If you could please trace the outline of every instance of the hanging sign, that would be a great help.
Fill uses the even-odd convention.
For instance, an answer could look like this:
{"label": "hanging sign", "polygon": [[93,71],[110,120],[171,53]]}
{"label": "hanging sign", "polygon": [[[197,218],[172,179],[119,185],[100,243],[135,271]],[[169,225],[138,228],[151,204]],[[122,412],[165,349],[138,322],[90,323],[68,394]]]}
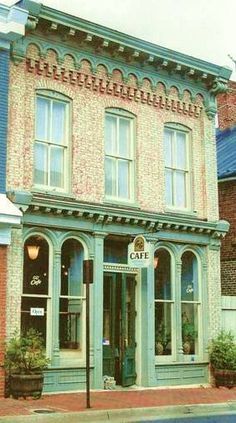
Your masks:
{"label": "hanging sign", "polygon": [[150,247],[150,243],[148,243],[142,235],[138,235],[140,236],[136,236],[132,243],[129,244],[128,249],[128,265],[132,267],[142,268],[144,267],[148,267],[150,263],[151,255]]}

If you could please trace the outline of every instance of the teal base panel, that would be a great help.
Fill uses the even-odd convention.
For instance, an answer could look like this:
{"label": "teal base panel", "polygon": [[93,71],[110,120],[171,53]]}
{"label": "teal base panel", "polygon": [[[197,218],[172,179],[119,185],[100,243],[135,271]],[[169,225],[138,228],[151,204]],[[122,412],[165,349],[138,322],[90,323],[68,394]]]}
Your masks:
{"label": "teal base panel", "polygon": [[[44,373],[44,386],[43,391],[44,393],[57,392],[61,392],[86,390],[86,368],[61,368],[59,369],[47,369]],[[93,371],[91,371],[90,376],[90,381],[91,389],[93,386]]]}
{"label": "teal base panel", "polygon": [[208,364],[194,364],[188,365],[182,364],[176,365],[166,365],[156,366],[155,369],[156,382],[157,386],[169,386],[188,385],[201,384],[205,384],[209,382],[209,377]]}

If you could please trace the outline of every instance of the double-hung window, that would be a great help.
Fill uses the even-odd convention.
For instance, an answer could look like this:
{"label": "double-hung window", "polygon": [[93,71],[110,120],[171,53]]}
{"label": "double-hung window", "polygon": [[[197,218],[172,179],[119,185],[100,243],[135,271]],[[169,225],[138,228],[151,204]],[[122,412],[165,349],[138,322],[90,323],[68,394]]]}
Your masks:
{"label": "double-hung window", "polygon": [[190,176],[189,143],[189,132],[183,129],[180,129],[171,126],[164,128],[164,138],[165,160],[165,202],[167,207],[178,209],[190,209],[191,205],[190,194]]}
{"label": "double-hung window", "polygon": [[34,159],[34,185],[40,188],[63,191],[65,191],[68,177],[67,173],[68,165],[68,149],[69,127],[69,103],[63,96],[57,95],[46,95],[39,93],[36,98],[36,113],[35,136]]}
{"label": "double-hung window", "polygon": [[134,197],[134,151],[133,153],[134,145],[134,119],[129,114],[125,112],[121,114],[113,112],[107,112],[105,118],[105,195],[107,199],[113,199],[121,201],[133,201]]}

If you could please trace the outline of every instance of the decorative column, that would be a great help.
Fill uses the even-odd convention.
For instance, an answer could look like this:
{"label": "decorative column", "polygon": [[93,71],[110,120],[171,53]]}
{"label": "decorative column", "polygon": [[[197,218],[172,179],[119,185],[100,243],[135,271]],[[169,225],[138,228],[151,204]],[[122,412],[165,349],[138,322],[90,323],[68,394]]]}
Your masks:
{"label": "decorative column", "polygon": [[93,389],[103,389],[103,347],[102,343],[103,333],[103,267],[104,245],[104,239],[107,235],[107,233],[99,232],[94,232],[94,281],[92,289],[91,302],[91,314],[90,312],[91,320],[91,330],[93,350],[94,355],[93,360],[94,365],[93,378]]}
{"label": "decorative column", "polygon": [[[155,334],[154,295],[154,259],[150,263],[149,267],[142,269],[141,278],[141,317],[142,315],[141,324],[141,338],[140,336],[141,344],[141,384],[144,386],[156,386],[155,367]],[[156,241],[151,241],[150,255],[154,258],[154,247]]]}
{"label": "decorative column", "polygon": [[61,280],[61,250],[55,249],[53,255],[53,273],[52,288],[53,292],[52,299],[52,310],[58,310],[58,312],[52,315],[52,332],[51,330],[52,336],[52,360],[51,362],[52,366],[59,366],[60,359],[59,336],[59,312],[60,290],[60,283],[57,282]]}
{"label": "decorative column", "polygon": [[[182,330],[182,315],[181,310],[177,309],[176,310],[175,320],[176,324],[175,330],[176,336],[177,356],[177,361],[183,361],[183,351]],[[176,300],[176,304],[178,304],[181,309],[181,276],[182,262],[179,258],[177,261],[176,259],[176,275],[175,286],[180,288],[176,289],[175,296]]]}

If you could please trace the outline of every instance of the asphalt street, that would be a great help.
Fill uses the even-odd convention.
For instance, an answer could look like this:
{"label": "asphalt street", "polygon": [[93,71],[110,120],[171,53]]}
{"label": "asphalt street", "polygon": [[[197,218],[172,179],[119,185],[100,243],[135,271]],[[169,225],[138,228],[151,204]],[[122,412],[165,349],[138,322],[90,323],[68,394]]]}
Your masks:
{"label": "asphalt street", "polygon": [[229,415],[207,416],[184,417],[173,418],[169,419],[145,420],[140,420],[135,423],[189,423],[236,423],[236,413]]}

